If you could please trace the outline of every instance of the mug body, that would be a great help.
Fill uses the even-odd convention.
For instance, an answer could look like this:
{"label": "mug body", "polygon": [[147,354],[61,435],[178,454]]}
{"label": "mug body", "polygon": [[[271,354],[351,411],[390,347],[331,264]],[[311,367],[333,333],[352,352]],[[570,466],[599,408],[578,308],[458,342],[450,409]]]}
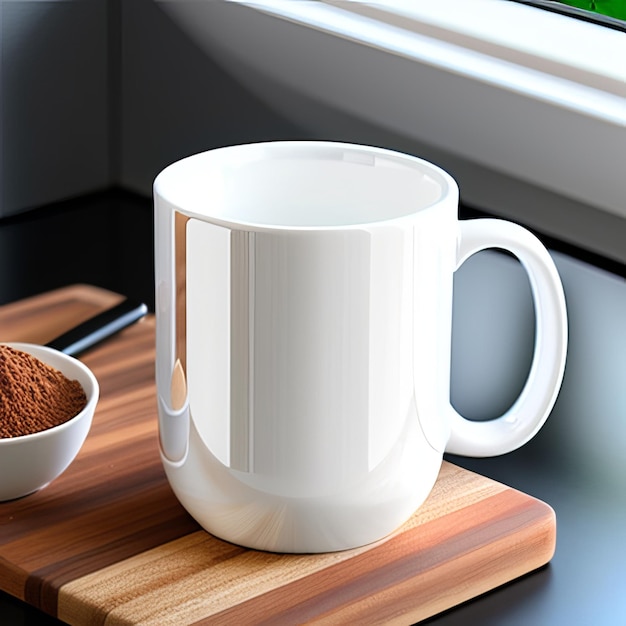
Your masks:
{"label": "mug body", "polygon": [[458,190],[453,180],[438,168],[422,160],[379,149],[326,142],[278,142],[217,149],[182,160],[163,171],[155,181],[157,364],[156,370],[162,457],[168,478],[179,500],[206,530],[234,543],[272,551],[315,552],[344,549],[378,540],[400,526],[423,502],[436,480],[447,436],[446,409],[449,397],[452,281],[456,260]]}

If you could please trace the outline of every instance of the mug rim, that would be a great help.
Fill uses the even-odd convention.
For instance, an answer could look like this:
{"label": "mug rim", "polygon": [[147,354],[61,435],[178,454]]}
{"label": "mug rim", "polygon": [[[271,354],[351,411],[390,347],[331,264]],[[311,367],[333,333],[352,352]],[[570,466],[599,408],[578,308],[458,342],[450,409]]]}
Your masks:
{"label": "mug rim", "polygon": [[[382,147],[347,142],[320,140],[278,140],[237,144],[215,148],[190,155],[172,163],[163,169],[156,177],[153,184],[154,199],[164,201],[173,209],[184,215],[234,230],[282,232],[324,232],[372,228],[393,225],[403,226],[416,220],[422,214],[452,201],[455,216],[458,209],[459,195],[458,185],[453,177],[439,166],[423,158]],[[199,174],[203,167],[225,157],[231,161],[251,162],[262,157],[278,160],[287,156],[303,158],[325,155],[328,160],[331,152],[349,154],[355,159],[344,159],[356,164],[360,163],[359,156],[365,160],[379,158],[402,165],[423,175],[439,186],[438,198],[409,212],[394,216],[374,220],[350,221],[346,223],[302,224],[255,221],[222,216],[217,213],[207,212],[202,203],[205,198],[194,189],[190,192],[184,180]]]}

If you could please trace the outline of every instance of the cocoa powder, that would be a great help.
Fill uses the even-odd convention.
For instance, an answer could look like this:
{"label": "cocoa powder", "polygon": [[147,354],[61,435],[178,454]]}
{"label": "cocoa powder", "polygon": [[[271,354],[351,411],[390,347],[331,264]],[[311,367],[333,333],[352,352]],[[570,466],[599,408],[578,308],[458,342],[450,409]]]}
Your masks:
{"label": "cocoa powder", "polygon": [[84,390],[78,381],[69,379],[61,372],[29,354],[0,344],[0,438],[10,438],[35,433],[62,424],[78,414],[85,407],[87,400]]}

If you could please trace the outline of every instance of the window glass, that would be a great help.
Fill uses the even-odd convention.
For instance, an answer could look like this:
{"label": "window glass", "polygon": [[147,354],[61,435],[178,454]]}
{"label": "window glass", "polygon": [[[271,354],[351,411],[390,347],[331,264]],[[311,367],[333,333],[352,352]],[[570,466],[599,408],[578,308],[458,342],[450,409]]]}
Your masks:
{"label": "window glass", "polygon": [[626,0],[558,0],[563,4],[587,10],[596,13],[619,19],[626,20]]}

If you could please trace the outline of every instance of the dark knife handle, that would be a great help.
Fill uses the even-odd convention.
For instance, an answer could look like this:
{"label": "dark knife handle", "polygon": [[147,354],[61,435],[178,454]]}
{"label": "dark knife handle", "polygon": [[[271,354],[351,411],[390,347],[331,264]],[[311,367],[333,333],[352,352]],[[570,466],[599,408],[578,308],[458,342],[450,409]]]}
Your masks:
{"label": "dark knife handle", "polygon": [[148,308],[146,304],[126,299],[119,304],[96,315],[47,343],[47,346],[58,350],[70,356],[76,356],[86,350],[137,321],[148,313]]}

